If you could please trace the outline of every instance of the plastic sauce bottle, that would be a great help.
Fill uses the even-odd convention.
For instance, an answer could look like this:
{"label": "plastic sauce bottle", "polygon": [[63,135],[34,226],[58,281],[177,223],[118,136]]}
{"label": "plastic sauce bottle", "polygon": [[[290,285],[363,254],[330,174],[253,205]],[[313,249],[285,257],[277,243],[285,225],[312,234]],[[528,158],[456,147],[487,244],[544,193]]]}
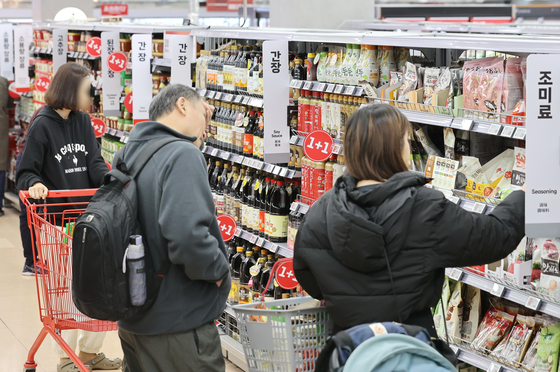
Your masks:
{"label": "plastic sauce bottle", "polygon": [[320,59],[317,68],[317,81],[322,82],[326,82],[326,68],[328,61],[328,47],[322,47],[320,55]]}
{"label": "plastic sauce bottle", "polygon": [[325,192],[329,191],[333,186],[333,180],[334,166],[333,162],[330,160],[326,163],[325,168]]}
{"label": "plastic sauce bottle", "polygon": [[[128,280],[129,278],[129,292],[132,306],[141,306],[145,303],[147,296],[145,265],[145,259],[144,261],[145,251],[142,242],[142,236],[138,235],[134,235],[130,237],[126,255],[125,254],[129,273]],[[126,272],[126,266],[123,264],[123,272]]]}
{"label": "plastic sauce bottle", "polygon": [[253,251],[248,249],[245,253],[245,258],[242,263],[241,266],[239,284],[239,304],[246,304],[251,302],[251,299],[249,285],[250,278],[251,280],[250,268],[256,264],[256,263],[253,257]]}
{"label": "plastic sauce bottle", "polygon": [[316,162],[315,164],[314,177],[313,179],[314,183],[314,194],[316,198],[317,199],[318,199],[324,194],[325,190],[325,163],[323,162]]}
{"label": "plastic sauce bottle", "polygon": [[232,281],[230,293],[228,299],[230,304],[234,305],[239,303],[239,293],[240,275],[241,265],[245,258],[243,251],[243,246],[237,246],[237,252],[232,258],[231,262],[230,262]]}
{"label": "plastic sauce bottle", "polygon": [[307,76],[307,80],[310,81],[316,81],[317,79],[317,75],[316,77],[317,71],[317,67],[314,62],[314,61],[316,54],[314,53],[308,53],[307,56],[306,64],[307,70],[306,68]]}
{"label": "plastic sauce bottle", "polygon": [[269,230],[269,240],[272,242],[286,242],[287,240],[288,216],[290,207],[287,193],[284,187],[284,181],[280,180],[276,180],[276,187],[273,191],[271,196],[269,220],[270,221]]}

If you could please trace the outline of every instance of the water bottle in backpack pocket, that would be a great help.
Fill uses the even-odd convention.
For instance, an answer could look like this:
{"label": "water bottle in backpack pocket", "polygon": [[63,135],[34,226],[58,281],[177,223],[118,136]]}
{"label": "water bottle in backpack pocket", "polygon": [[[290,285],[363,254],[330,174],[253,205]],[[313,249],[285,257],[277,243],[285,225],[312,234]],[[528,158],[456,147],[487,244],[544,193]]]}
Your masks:
{"label": "water bottle in backpack pocket", "polygon": [[142,243],[142,236],[138,235],[134,235],[130,237],[129,245],[126,251],[125,256],[126,262],[123,262],[123,273],[126,273],[128,268],[128,275],[130,299],[133,306],[142,306],[146,301],[147,293],[144,246]]}

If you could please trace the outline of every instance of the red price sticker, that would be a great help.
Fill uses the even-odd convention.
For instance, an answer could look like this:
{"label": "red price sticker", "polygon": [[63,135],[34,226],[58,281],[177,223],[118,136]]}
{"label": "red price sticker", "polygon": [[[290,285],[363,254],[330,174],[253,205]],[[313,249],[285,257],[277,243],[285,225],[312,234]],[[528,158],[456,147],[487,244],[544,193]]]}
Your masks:
{"label": "red price sticker", "polygon": [[132,92],[129,92],[125,98],[124,103],[126,109],[129,113],[133,113],[133,96]]}
{"label": "red price sticker", "polygon": [[107,63],[110,70],[116,73],[119,73],[125,70],[128,62],[128,59],[126,55],[122,52],[113,52],[109,57]]}
{"label": "red price sticker", "polygon": [[93,57],[97,57],[101,56],[102,50],[101,38],[97,37],[92,37],[86,44],[86,50],[89,55]]}
{"label": "red price sticker", "polygon": [[105,122],[101,119],[96,117],[91,117],[91,122],[94,129],[95,134],[96,138],[100,138],[101,137],[105,134],[106,130],[106,126]]}
{"label": "red price sticker", "polygon": [[333,150],[334,141],[332,137],[328,132],[321,130],[316,130],[307,135],[304,140],[303,146],[304,152],[307,158],[314,162],[322,162],[330,158],[332,154]]}
{"label": "red price sticker", "polygon": [[43,93],[47,91],[49,86],[50,86],[51,81],[49,78],[45,77],[39,77],[39,78],[35,80],[35,86],[36,90]]}
{"label": "red price sticker", "polygon": [[221,215],[217,217],[218,222],[218,226],[220,230],[224,242],[231,240],[235,235],[235,233],[237,226],[234,218],[229,215]]}
{"label": "red price sticker", "polygon": [[276,275],[276,281],[281,288],[288,290],[294,289],[298,286],[298,282],[295,275],[293,268],[293,261],[285,261],[280,264],[277,268]]}

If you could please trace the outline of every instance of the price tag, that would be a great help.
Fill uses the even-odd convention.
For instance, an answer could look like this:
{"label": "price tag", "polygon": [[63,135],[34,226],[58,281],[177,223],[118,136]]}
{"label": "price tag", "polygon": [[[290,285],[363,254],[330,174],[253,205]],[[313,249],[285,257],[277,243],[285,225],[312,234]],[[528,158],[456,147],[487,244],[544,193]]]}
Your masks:
{"label": "price tag", "polygon": [[267,164],[266,171],[267,172],[271,173],[274,169],[276,167],[272,164]]}
{"label": "price tag", "polygon": [[461,129],[466,131],[470,131],[472,128],[473,124],[473,120],[471,119],[463,119],[461,123]]}
{"label": "price tag", "polygon": [[214,99],[216,92],[212,91],[208,91],[207,94],[207,98],[212,99]]}
{"label": "price tag", "polygon": [[250,97],[244,97],[243,100],[243,102],[241,102],[245,105],[248,105],[251,99]]}
{"label": "price tag", "polygon": [[488,132],[488,134],[494,135],[498,135],[502,127],[500,124],[492,124],[489,129]]}
{"label": "price tag", "polygon": [[537,311],[541,303],[541,300],[538,298],[531,296],[527,299],[525,306],[526,307],[533,310]]}
{"label": "price tag", "polygon": [[289,86],[291,88],[296,88],[297,86],[297,80],[293,79],[292,79]]}
{"label": "price tag", "polygon": [[256,168],[257,164],[257,161],[252,159],[250,162],[250,166],[254,168]]}
{"label": "price tag", "polygon": [[218,100],[221,100],[222,96],[222,93],[220,92],[218,92],[216,93],[214,98]]}
{"label": "price tag", "polygon": [[244,162],[244,157],[240,155],[235,155],[237,156],[233,156],[235,157],[233,158],[235,162],[242,164],[243,160]]}
{"label": "price tag", "polygon": [[290,207],[290,211],[296,212],[298,210],[299,206],[299,204],[298,203],[294,201],[291,205]]}
{"label": "price tag", "polygon": [[108,68],[112,71],[116,73],[119,73],[125,70],[128,63],[128,59],[125,53],[121,52],[114,52],[109,55],[109,57],[107,63]]}
{"label": "price tag", "polygon": [[290,170],[288,173],[287,177],[291,179],[295,176],[296,172],[295,170]]}
{"label": "price tag", "polygon": [[502,137],[511,138],[515,129],[515,127],[509,126],[504,126],[502,131],[501,134]]}
{"label": "price tag", "polygon": [[96,58],[101,56],[102,52],[102,47],[101,38],[97,37],[92,37],[86,44],[86,50],[89,55],[89,56],[94,57]]}
{"label": "price tag", "polygon": [[35,80],[35,86],[36,90],[43,93],[47,91],[50,85],[51,81],[48,77],[39,77],[39,78]]}
{"label": "price tag", "polygon": [[496,282],[493,286],[491,293],[493,295],[501,298],[503,295],[505,291],[505,287],[497,283]]}
{"label": "price tag", "polygon": [[233,99],[233,95],[231,94],[227,94],[225,95],[223,100],[227,102],[231,102]]}
{"label": "price tag", "polygon": [[212,156],[217,156],[217,155],[219,151],[218,149],[214,148],[211,153]]}
{"label": "price tag", "polygon": [[526,135],[526,128],[517,128],[514,135],[513,134],[513,138],[521,140],[524,140]]}
{"label": "price tag", "polygon": [[242,164],[246,166],[249,166],[251,159],[249,158],[244,158]]}
{"label": "price tag", "polygon": [[312,84],[312,82],[310,81],[306,81],[303,86],[304,91],[305,90],[309,90],[311,88]]}
{"label": "price tag", "polygon": [[363,92],[364,92],[364,88],[360,86],[360,87],[357,88],[355,95],[358,96],[362,96]]}
{"label": "price tag", "polygon": [[499,372],[503,369],[502,368],[500,365],[493,363],[492,362],[487,370],[487,372]]}
{"label": "price tag", "polygon": [[273,172],[272,173],[276,174],[274,175],[279,175],[280,172],[282,168],[278,166],[274,166]]}
{"label": "price tag", "polygon": [[243,99],[243,98],[244,97],[239,95],[235,97],[234,100],[235,103],[241,103]]}
{"label": "price tag", "polygon": [[249,240],[251,244],[255,244],[258,238],[256,235],[251,235],[250,239]]}
{"label": "price tag", "polygon": [[318,86],[317,90],[321,92],[324,92],[326,88],[326,84],[324,83],[320,83]]}
{"label": "price tag", "polygon": [[446,198],[451,202],[455,204],[459,204],[460,200],[461,199],[457,196],[453,195]]}
{"label": "price tag", "polygon": [[269,246],[268,250],[274,253],[277,253],[278,249],[278,246],[277,245],[272,243],[270,247]]}
{"label": "price tag", "polygon": [[221,154],[221,158],[227,161],[228,160],[230,159],[231,153],[230,153],[226,151],[225,151]]}
{"label": "price tag", "polygon": [[334,91],[334,93],[341,94],[344,88],[344,86],[342,85],[337,85]]}
{"label": "price tag", "polygon": [[476,202],[473,207],[472,212],[481,214],[485,212],[487,205],[483,203],[477,202]]}
{"label": "price tag", "polygon": [[463,274],[463,271],[457,268],[453,268],[449,277],[454,280],[457,281],[459,281],[461,278]]}
{"label": "price tag", "polygon": [[332,137],[328,132],[321,130],[317,130],[308,134],[305,139],[303,145],[304,153],[311,161],[316,162],[322,162],[330,158],[333,152],[334,141]]}
{"label": "price tag", "polygon": [[335,154],[339,154],[341,149],[341,146],[339,145],[334,145],[333,148],[333,153]]}
{"label": "price tag", "polygon": [[263,162],[259,161],[255,161],[255,166],[258,170],[262,170],[263,166]]}
{"label": "price tag", "polygon": [[202,89],[203,90],[200,90],[199,94],[201,95],[199,96],[205,97],[206,95],[207,90],[206,89]]}
{"label": "price tag", "polygon": [[122,137],[123,141],[125,144],[128,143],[129,139],[129,135],[127,135],[129,134],[125,135]]}
{"label": "price tag", "polygon": [[113,137],[116,133],[116,129],[112,128],[110,128],[109,131],[110,135],[113,135]]}
{"label": "price tag", "polygon": [[335,84],[328,84],[326,90],[326,92],[331,93],[333,92],[335,88]]}
{"label": "price tag", "polygon": [[304,83],[304,81],[298,81],[296,87],[296,88],[301,89],[303,87]]}
{"label": "price tag", "polygon": [[287,176],[289,169],[287,168],[282,168],[280,172],[280,176],[285,177]]}
{"label": "price tag", "polygon": [[239,237],[242,231],[243,230],[239,227],[238,226],[235,230],[234,235],[237,237]]}
{"label": "price tag", "polygon": [[297,135],[293,135],[290,139],[290,144],[294,145],[295,144],[297,143],[299,136]]}
{"label": "price tag", "polygon": [[459,353],[459,349],[458,346],[454,345],[449,345],[451,349],[454,353],[456,355],[460,354]]}
{"label": "price tag", "polygon": [[265,242],[264,238],[258,238],[256,242],[256,245],[260,247],[263,247],[264,242]]}
{"label": "price tag", "polygon": [[345,94],[351,95],[354,94],[356,87],[354,86],[348,86],[347,85]]}

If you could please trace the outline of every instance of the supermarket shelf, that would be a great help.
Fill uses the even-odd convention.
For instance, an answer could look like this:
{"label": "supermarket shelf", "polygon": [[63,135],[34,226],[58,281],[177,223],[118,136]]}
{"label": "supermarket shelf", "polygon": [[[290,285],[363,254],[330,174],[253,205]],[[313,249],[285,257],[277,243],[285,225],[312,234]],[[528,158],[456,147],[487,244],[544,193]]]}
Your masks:
{"label": "supermarket shelf", "polygon": [[461,268],[447,268],[445,272],[447,276],[461,281],[469,285],[479,288],[484,291],[497,295],[499,295],[503,298],[527,307],[556,317],[560,317],[560,303],[554,302],[544,299],[546,296],[529,290],[525,290],[511,286],[507,286],[504,282],[499,282],[493,278],[485,277],[481,275],[473,273]]}
{"label": "supermarket shelf", "polygon": [[264,104],[264,99],[263,101],[262,95],[257,94],[253,94],[247,93],[247,95],[243,94],[233,95],[235,94],[228,94],[211,90],[196,88],[197,92],[202,96],[211,99],[220,100],[226,102],[231,102],[255,107],[262,108]]}
{"label": "supermarket shelf", "polygon": [[293,257],[293,251],[287,248],[286,243],[273,243],[249,232],[238,227],[234,235],[248,241],[252,244],[254,244],[271,252],[276,253],[284,257],[289,258]]}
{"label": "supermarket shelf", "polygon": [[117,130],[113,128],[107,128],[105,134],[119,138],[120,142],[127,143],[130,135],[130,132],[123,131]]}
{"label": "supermarket shelf", "polygon": [[47,48],[47,49],[39,47],[32,47],[30,51],[33,53],[38,54],[48,54],[52,55],[53,50],[51,49],[53,48]]}
{"label": "supermarket shelf", "polygon": [[224,311],[226,313],[234,317],[236,316],[235,310],[233,308],[229,303],[226,303],[226,307]]}
{"label": "supermarket shelf", "polygon": [[479,354],[460,346],[452,345],[451,346],[452,349],[456,350],[458,359],[464,362],[486,371],[503,372],[516,372],[519,370],[501,364],[494,360],[486,356]]}
{"label": "supermarket shelf", "polygon": [[286,177],[292,179],[301,177],[301,172],[289,169],[285,167],[278,166],[273,164],[263,162],[255,159],[247,158],[241,155],[234,154],[227,151],[219,150],[210,146],[206,146],[203,152],[210,156],[217,157],[229,161],[247,166],[283,177]]}
{"label": "supermarket shelf", "polygon": [[290,83],[291,88],[301,89],[311,91],[330,93],[341,94],[345,95],[361,97],[364,92],[363,87],[359,86],[339,84],[329,83],[323,83],[315,81],[304,81],[292,79]]}
{"label": "supermarket shelf", "polygon": [[71,58],[82,59],[93,60],[101,58],[102,57],[93,57],[88,54],[89,53],[78,52],[68,52],[68,57]]}

